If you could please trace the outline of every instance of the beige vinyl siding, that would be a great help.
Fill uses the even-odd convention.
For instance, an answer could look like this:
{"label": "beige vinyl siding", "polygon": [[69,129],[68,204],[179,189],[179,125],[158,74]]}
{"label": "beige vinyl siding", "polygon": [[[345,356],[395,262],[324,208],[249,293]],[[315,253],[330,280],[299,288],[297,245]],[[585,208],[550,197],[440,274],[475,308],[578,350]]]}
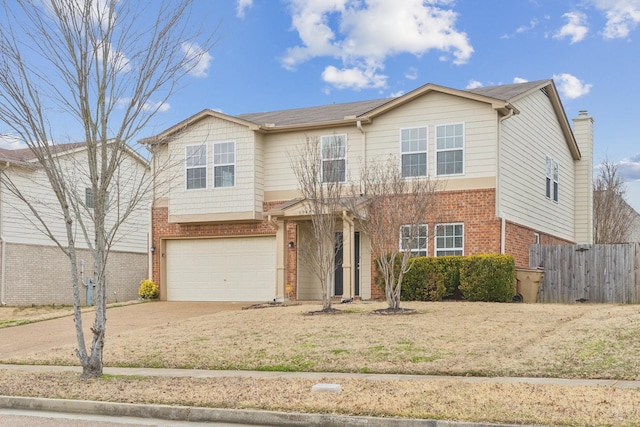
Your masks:
{"label": "beige vinyl siding", "polygon": [[436,161],[435,136],[436,126],[463,122],[465,130],[464,153],[464,174],[452,176],[440,176],[439,180],[448,181],[461,179],[495,177],[496,173],[496,114],[490,105],[453,96],[431,92],[374,120],[373,124],[365,126],[367,145],[367,158],[384,159],[389,153],[400,156],[399,129],[428,126],[428,172],[431,177],[435,176]]}
{"label": "beige vinyl siding", "polygon": [[[500,154],[500,183],[499,206],[506,219],[569,240],[574,240],[574,169],[573,160],[550,101],[541,91],[537,91],[514,104],[522,113],[503,121],[502,136],[502,144]],[[559,163],[559,199],[558,203],[546,197],[546,160],[547,156]]]}
{"label": "beige vinyl siding", "polygon": [[322,130],[316,130],[304,132],[298,132],[280,133],[264,136],[265,145],[269,148],[265,149],[264,160],[264,191],[279,192],[298,189],[298,182],[291,166],[291,156],[295,156],[308,138],[318,138],[318,142],[321,136],[345,134],[347,139],[346,165],[347,169],[347,181],[358,179],[360,164],[362,157],[362,137],[356,126],[346,126]]}
{"label": "beige vinyl siding", "polygon": [[303,144],[307,137],[320,137],[324,135],[339,134],[347,134],[347,180],[358,181],[360,168],[365,156],[367,160],[375,159],[384,160],[391,154],[400,158],[400,129],[424,126],[428,126],[428,170],[430,176],[434,176],[436,164],[435,145],[435,126],[456,123],[464,123],[465,129],[465,173],[461,175],[440,177],[441,181],[468,180],[462,188],[475,188],[472,179],[492,177],[495,183],[496,169],[496,114],[490,105],[465,99],[437,93],[429,93],[423,97],[374,119],[373,123],[363,125],[365,136],[360,132],[356,126],[338,127],[332,129],[265,135],[264,139],[268,149],[265,153],[264,180],[265,192],[284,192],[297,189],[297,181],[291,168],[290,157]]}
{"label": "beige vinyl siding", "polygon": [[[169,216],[227,213],[234,212],[253,212],[257,209],[262,210],[262,190],[256,190],[256,183],[259,179],[262,172],[260,163],[256,161],[257,146],[253,131],[244,126],[213,117],[209,117],[196,123],[185,133],[176,137],[170,145],[172,164],[169,209]],[[185,180],[185,147],[189,145],[206,143],[207,151],[207,186],[203,189],[187,190]],[[214,144],[221,142],[235,142],[235,186],[214,188],[214,177],[213,158]]]}
{"label": "beige vinyl siding", "polygon": [[[45,221],[51,233],[65,246],[67,241],[66,227],[59,203],[52,190],[43,169],[30,170],[13,167],[9,172],[13,181],[34,206]],[[1,200],[2,234],[8,243],[51,246],[56,245],[45,233],[45,229],[28,208],[25,203],[9,192],[6,188],[2,188]],[[149,212],[151,197],[150,192],[134,210],[125,223],[119,227],[111,250],[129,252],[146,253],[149,227]],[[116,188],[123,192],[132,191],[143,174],[148,173],[143,165],[133,158],[127,158],[121,168],[119,184],[113,183],[109,198],[114,214],[118,200]],[[74,222],[75,241],[78,248],[88,248],[81,227]],[[89,186],[88,179],[79,172],[76,190],[84,201],[85,188]],[[82,151],[74,154],[81,162],[86,152]],[[114,222],[113,216],[107,215],[107,227]],[[87,232],[91,239],[94,232],[88,228]],[[63,168],[67,159],[61,158]],[[129,199],[124,195],[123,200]]]}

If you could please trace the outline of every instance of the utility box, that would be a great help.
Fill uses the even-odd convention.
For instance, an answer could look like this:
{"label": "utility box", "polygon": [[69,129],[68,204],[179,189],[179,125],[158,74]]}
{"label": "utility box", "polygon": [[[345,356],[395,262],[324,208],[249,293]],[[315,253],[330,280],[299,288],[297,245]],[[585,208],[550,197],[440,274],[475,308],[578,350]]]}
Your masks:
{"label": "utility box", "polygon": [[540,285],[543,278],[543,271],[538,269],[516,269],[516,292],[521,296],[524,303],[536,303],[537,301]]}

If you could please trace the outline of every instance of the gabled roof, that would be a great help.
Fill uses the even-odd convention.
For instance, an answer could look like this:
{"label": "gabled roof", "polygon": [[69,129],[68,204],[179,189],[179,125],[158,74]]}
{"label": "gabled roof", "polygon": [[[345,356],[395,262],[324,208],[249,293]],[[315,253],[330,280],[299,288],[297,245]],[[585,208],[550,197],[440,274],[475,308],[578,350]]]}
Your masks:
{"label": "gabled roof", "polygon": [[398,97],[346,103],[255,113],[241,114],[237,116],[232,116],[210,110],[203,110],[157,135],[141,140],[142,144],[159,144],[166,143],[175,134],[207,117],[215,117],[245,126],[254,131],[261,133],[271,133],[298,130],[308,130],[353,125],[360,123],[370,123],[374,118],[409,102],[430,92],[442,93],[489,104],[502,115],[519,114],[519,110],[512,103],[537,90],[543,90],[549,96],[572,154],[576,159],[580,159],[580,153],[552,79],[528,82],[465,90],[454,89],[429,83]]}
{"label": "gabled roof", "polygon": [[[0,148],[0,163],[10,163],[24,166],[33,164],[37,162],[37,158],[32,149],[31,148],[9,149]],[[68,154],[84,150],[87,146],[87,142],[75,142],[77,143],[56,144],[48,146],[53,155]],[[148,161],[142,156],[130,147],[127,145],[127,152],[138,161],[147,167],[149,166]]]}
{"label": "gabled roof", "polygon": [[337,104],[333,104],[322,106],[284,110],[269,112],[242,114],[237,117],[257,124],[279,126],[302,125],[323,122],[331,122],[343,120],[347,117],[360,117],[364,115],[368,112],[393,100],[394,98],[372,100]]}

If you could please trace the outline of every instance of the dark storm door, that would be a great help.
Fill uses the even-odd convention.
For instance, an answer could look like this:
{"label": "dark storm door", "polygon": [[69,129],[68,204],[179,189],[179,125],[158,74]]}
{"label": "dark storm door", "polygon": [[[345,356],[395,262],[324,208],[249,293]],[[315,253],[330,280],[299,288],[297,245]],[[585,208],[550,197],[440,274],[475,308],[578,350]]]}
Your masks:
{"label": "dark storm door", "polygon": [[334,295],[339,296],[343,294],[343,232],[335,232],[335,258],[334,281]]}

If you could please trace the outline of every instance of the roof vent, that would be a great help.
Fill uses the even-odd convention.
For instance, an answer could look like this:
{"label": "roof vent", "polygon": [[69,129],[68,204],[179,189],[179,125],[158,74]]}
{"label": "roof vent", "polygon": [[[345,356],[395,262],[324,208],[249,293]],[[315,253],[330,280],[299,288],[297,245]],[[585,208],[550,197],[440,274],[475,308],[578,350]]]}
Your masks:
{"label": "roof vent", "polygon": [[549,97],[549,95],[546,87],[544,87],[539,90],[543,93],[548,97]]}

